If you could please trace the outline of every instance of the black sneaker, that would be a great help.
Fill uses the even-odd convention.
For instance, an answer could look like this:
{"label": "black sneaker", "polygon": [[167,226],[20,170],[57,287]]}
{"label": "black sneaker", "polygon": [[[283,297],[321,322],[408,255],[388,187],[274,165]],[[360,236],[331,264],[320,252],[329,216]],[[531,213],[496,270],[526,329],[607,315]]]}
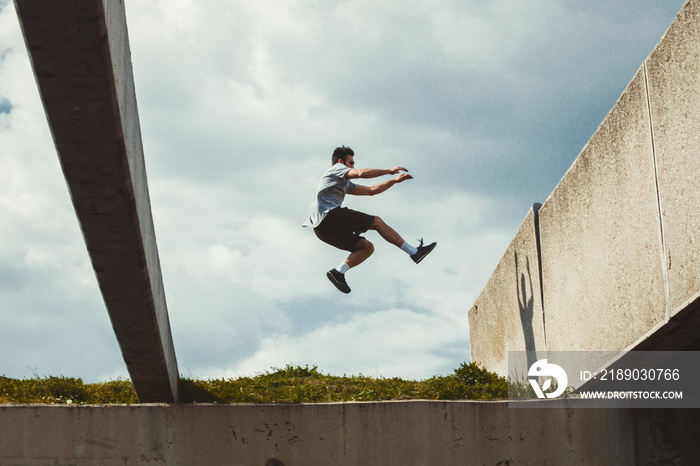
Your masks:
{"label": "black sneaker", "polygon": [[345,279],[344,274],[342,274],[335,269],[332,269],[326,273],[327,276],[330,281],[335,285],[337,289],[346,294],[352,292],[348,285]]}
{"label": "black sneaker", "polygon": [[420,243],[418,247],[418,251],[414,254],[410,256],[416,264],[420,263],[436,246],[436,242],[426,246],[423,246],[423,239],[418,240]]}

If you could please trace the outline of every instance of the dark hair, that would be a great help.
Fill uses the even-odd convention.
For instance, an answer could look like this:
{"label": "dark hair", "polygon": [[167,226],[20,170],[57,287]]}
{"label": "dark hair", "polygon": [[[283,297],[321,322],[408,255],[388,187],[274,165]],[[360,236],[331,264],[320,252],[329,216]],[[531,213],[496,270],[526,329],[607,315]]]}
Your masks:
{"label": "dark hair", "polygon": [[332,165],[337,163],[338,159],[342,160],[344,164],[348,156],[354,156],[354,151],[348,147],[342,146],[336,148],[333,153],[332,158]]}

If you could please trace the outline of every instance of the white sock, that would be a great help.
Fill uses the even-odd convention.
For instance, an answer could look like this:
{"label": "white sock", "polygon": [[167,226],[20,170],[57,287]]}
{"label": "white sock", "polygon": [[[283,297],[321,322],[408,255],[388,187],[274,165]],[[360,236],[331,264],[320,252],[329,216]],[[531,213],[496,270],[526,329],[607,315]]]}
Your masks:
{"label": "white sock", "polygon": [[405,241],[401,247],[401,248],[403,251],[410,255],[412,255],[418,252],[418,250],[416,247],[412,246],[406,242]]}
{"label": "white sock", "polygon": [[336,270],[342,274],[344,274],[348,271],[350,267],[349,266],[346,262],[344,262],[337,267],[336,266]]}

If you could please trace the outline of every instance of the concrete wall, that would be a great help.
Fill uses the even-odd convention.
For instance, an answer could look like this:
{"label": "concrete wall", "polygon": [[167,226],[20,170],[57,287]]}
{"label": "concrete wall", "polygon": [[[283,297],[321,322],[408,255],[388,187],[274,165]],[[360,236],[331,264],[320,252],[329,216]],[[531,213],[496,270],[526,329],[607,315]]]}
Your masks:
{"label": "concrete wall", "polygon": [[650,126],[644,73],[641,69],[540,210],[540,224],[544,304],[547,323],[547,350],[565,350],[602,351],[624,349],[666,318],[664,279],[659,240],[659,217]]}
{"label": "concrete wall", "polygon": [[687,429],[695,419],[673,410],[553,409],[513,409],[505,402],[400,401],[396,402],[295,405],[147,405],[125,406],[0,406],[0,465],[70,464],[75,465],[116,464],[219,465],[274,466],[349,465],[557,464],[669,464],[680,457],[691,460],[693,452],[683,451],[681,444],[675,443],[677,428]]}
{"label": "concrete wall", "polygon": [[508,351],[523,351],[534,352],[545,347],[545,325],[542,302],[537,232],[537,222],[539,205],[535,205],[527,215],[515,237],[507,249],[491,277],[473,305],[469,315],[469,325],[471,337],[471,358],[499,374],[508,374]]}
{"label": "concrete wall", "polygon": [[151,212],[134,85],[123,0],[95,0],[48,2],[37,0],[14,0],[44,107],[62,168],[105,303],[128,370],[140,401],[166,402],[176,400],[179,377],[171,335]]}
{"label": "concrete wall", "polygon": [[683,327],[682,339],[678,331],[664,341],[663,349],[683,350],[700,339],[700,320],[698,316],[700,289],[700,155],[700,0],[689,0],[580,154],[538,212],[535,228],[529,218],[525,221],[469,312],[472,360],[506,376],[507,352],[530,349],[512,328],[520,324],[525,335],[533,325],[522,320],[522,285],[513,279],[514,257],[530,258],[539,245],[539,270],[530,275],[542,278],[533,282],[533,307],[541,306],[543,338],[535,341],[535,351],[618,351],[659,343],[662,333]]}
{"label": "concrete wall", "polygon": [[673,316],[684,308],[687,303],[697,297],[700,290],[700,191],[697,187],[700,173],[700,3],[694,0],[687,2],[661,42],[646,61],[651,113],[663,227],[664,257],[669,289],[669,310]]}

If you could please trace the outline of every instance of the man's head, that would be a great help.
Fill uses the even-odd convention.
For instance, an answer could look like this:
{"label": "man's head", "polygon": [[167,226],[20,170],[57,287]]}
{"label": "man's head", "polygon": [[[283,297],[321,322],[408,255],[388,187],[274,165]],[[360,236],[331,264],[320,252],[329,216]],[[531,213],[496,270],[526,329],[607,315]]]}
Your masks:
{"label": "man's head", "polygon": [[352,162],[354,158],[354,151],[348,147],[342,146],[335,149],[332,156],[332,165],[335,165],[337,163],[342,163],[348,166],[348,157]]}

